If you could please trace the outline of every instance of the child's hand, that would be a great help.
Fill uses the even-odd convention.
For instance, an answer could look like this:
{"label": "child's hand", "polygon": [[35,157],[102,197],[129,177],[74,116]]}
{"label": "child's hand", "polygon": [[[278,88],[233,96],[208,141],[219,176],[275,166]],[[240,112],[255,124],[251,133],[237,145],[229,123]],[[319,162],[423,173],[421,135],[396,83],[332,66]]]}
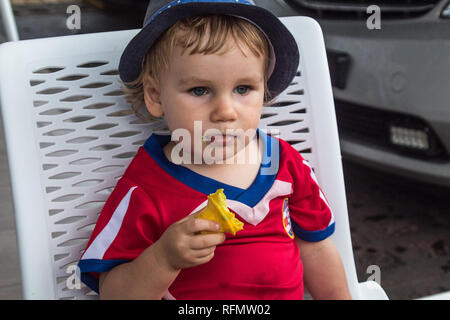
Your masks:
{"label": "child's hand", "polygon": [[[176,270],[195,266],[206,263],[213,258],[216,246],[225,240],[225,234],[216,232],[219,228],[218,223],[208,220],[195,218],[195,214],[192,214],[171,225],[164,233],[161,237],[155,244],[159,249],[159,256],[162,260],[169,267]],[[211,231],[216,233],[206,234],[196,234],[200,231]]]}

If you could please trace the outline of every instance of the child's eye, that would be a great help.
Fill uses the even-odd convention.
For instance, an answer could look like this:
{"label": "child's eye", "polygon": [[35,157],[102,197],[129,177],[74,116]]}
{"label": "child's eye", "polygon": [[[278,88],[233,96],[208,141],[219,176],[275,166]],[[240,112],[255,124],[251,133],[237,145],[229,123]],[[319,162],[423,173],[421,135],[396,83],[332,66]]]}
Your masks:
{"label": "child's eye", "polygon": [[248,91],[252,88],[249,86],[245,85],[241,85],[236,87],[236,91],[237,93],[242,95],[248,93]]}
{"label": "child's eye", "polygon": [[204,87],[196,87],[189,90],[189,92],[190,92],[196,96],[201,96],[207,93],[208,90]]}

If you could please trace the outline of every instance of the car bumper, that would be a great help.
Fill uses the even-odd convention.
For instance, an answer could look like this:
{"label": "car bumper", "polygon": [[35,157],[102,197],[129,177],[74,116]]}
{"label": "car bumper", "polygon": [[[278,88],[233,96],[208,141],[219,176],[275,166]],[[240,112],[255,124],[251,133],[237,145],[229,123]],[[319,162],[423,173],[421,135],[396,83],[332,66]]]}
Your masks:
{"label": "car bumper", "polygon": [[[368,17],[359,19],[329,19],[318,16],[311,16],[319,22],[322,29],[327,50],[348,54],[351,60],[347,70],[329,68],[332,78],[337,75],[345,86],[334,85],[333,90],[334,98],[338,101],[356,106],[362,111],[367,107],[378,111],[418,119],[424,122],[433,132],[443,151],[441,157],[426,160],[422,158],[406,155],[388,144],[384,136],[384,146],[373,141],[374,134],[370,143],[360,135],[360,139],[342,134],[344,130],[340,125],[343,116],[337,112],[339,131],[341,135],[341,151],[344,158],[377,169],[425,182],[446,186],[450,186],[450,163],[449,159],[450,147],[450,74],[450,19],[443,19],[439,16],[449,1],[441,0],[433,9],[423,16],[411,18],[385,19],[382,11],[380,29],[370,30],[365,23]],[[275,15],[282,16],[308,14],[301,7],[287,5],[294,1],[272,0],[257,0],[258,4],[270,9]],[[380,130],[386,130],[385,123]],[[360,113],[352,108],[351,112]],[[372,121],[372,127],[376,127]]]}
{"label": "car bumper", "polygon": [[[356,105],[362,108],[368,107],[383,111],[421,119],[432,129],[443,148],[447,158],[450,151],[450,71],[450,38],[443,36],[442,32],[450,33],[450,21],[440,21],[410,22],[414,27],[414,32],[408,31],[405,22],[383,22],[384,32],[363,30],[358,31],[367,34],[363,37],[359,34],[353,34],[349,30],[352,24],[355,31],[357,22],[351,22],[344,28],[342,23],[337,29],[336,23],[320,22],[324,30],[327,49],[348,53],[352,58],[344,88],[332,88],[336,100]],[[450,187],[450,161],[425,160],[402,154],[391,148],[378,147],[363,140],[341,135],[341,149],[343,157],[367,166],[423,182]]]}
{"label": "car bumper", "polygon": [[427,161],[407,157],[370,146],[365,145],[353,140],[341,137],[340,141],[341,145],[341,151],[343,159],[359,163],[360,164],[395,175],[405,177],[412,180],[446,187],[450,187],[450,163],[434,163]]}

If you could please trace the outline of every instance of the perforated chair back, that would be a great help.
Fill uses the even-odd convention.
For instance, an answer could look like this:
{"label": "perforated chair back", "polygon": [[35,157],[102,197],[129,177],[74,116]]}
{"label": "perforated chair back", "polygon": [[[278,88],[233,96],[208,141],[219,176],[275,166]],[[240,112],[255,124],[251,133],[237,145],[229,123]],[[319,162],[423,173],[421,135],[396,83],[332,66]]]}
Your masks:
{"label": "perforated chair back", "polygon": [[[125,46],[138,30],[122,31],[49,38],[6,43],[0,46],[0,95],[12,185],[22,278],[23,295],[25,299],[96,299],[97,295],[81,284],[75,273],[75,266],[85,247],[105,201],[137,150],[153,131],[163,129],[159,123],[144,123],[132,113],[121,89],[117,69],[120,56]],[[298,73],[290,87],[278,97],[274,106],[264,108],[260,128],[280,129],[280,137],[289,142],[308,160],[335,215],[336,231],[332,237],[342,257],[352,296],[357,299],[367,297],[367,284],[358,284],[352,250],[339,145],[332,93],[322,33],[316,21],[305,17],[281,18],[297,39],[300,51],[300,65]],[[384,293],[372,282],[372,297],[382,298]]]}

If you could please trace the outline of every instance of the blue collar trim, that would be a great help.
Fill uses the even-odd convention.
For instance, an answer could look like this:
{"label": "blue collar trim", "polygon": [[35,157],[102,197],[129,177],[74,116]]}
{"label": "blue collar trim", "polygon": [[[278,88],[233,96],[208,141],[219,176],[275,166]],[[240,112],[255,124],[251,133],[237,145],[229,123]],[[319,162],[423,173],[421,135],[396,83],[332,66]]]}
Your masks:
{"label": "blue collar trim", "polygon": [[278,171],[278,165],[275,170],[270,171],[273,174],[268,174],[267,168],[279,163],[279,152],[273,152],[274,146],[278,146],[278,140],[271,137],[262,131],[258,129],[257,134],[262,138],[264,150],[262,162],[257,176],[251,186],[246,189],[238,188],[199,174],[181,165],[174,164],[167,159],[162,148],[171,140],[171,135],[163,135],[153,134],[148,138],[143,147],[148,154],[157,162],[160,167],[174,178],[191,188],[207,195],[214,193],[218,189],[223,188],[227,199],[239,201],[251,207],[255,206],[271,188],[276,178]]}

